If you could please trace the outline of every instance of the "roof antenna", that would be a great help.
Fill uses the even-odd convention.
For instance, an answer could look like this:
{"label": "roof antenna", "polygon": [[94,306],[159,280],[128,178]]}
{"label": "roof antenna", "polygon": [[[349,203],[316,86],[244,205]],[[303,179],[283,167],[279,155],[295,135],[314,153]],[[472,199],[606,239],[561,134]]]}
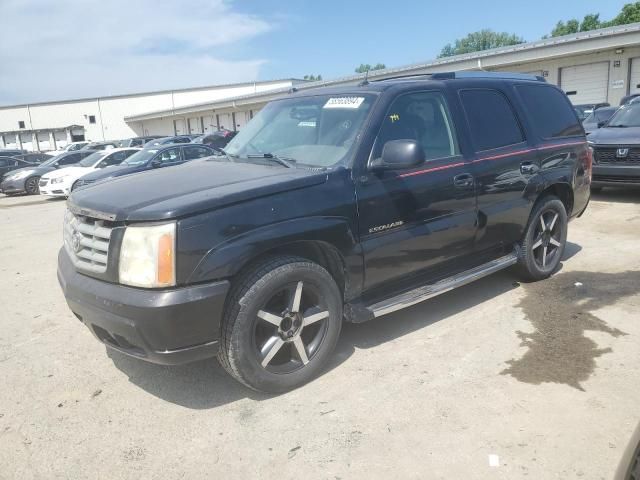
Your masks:
{"label": "roof antenna", "polygon": [[358,86],[365,86],[369,84],[368,80],[368,76],[369,70],[366,70],[365,73],[365,77],[362,82],[360,82]]}

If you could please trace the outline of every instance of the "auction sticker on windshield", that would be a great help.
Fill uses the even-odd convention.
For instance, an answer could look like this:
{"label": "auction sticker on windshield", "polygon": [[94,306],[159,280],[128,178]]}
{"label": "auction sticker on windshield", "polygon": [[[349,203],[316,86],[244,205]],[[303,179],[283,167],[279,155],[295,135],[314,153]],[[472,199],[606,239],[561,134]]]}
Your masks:
{"label": "auction sticker on windshield", "polygon": [[364,97],[331,97],[326,103],[323,108],[338,108],[355,109],[359,108],[365,99]]}

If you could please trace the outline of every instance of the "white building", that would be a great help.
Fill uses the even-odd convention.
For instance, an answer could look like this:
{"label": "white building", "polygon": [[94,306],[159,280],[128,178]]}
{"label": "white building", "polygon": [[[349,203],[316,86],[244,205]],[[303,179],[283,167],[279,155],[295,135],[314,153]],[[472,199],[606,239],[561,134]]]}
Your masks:
{"label": "white building", "polygon": [[[424,63],[370,72],[369,81],[403,75],[411,75],[438,72],[467,70],[509,71],[534,74],[544,76],[548,82],[558,85],[564,90],[575,105],[606,102],[616,106],[624,96],[630,93],[640,93],[640,23],[545,39],[528,43],[439,59]],[[128,116],[124,120],[131,125],[147,125],[160,120],[182,122],[189,118],[202,116],[209,118],[214,115],[220,118],[247,118],[252,116],[269,101],[288,93],[289,88],[184,106],[173,111],[163,110]],[[354,75],[332,80],[301,84],[296,86],[299,91],[318,87],[354,84],[362,81],[365,75]]]}
{"label": "white building", "polygon": [[[147,122],[126,123],[124,117],[160,109],[175,113],[186,105],[219,100],[227,98],[289,88],[303,81],[293,79],[233,84],[135,94],[28,104],[0,107],[0,148],[22,148],[28,150],[55,150],[72,141],[88,140],[92,141],[113,140],[144,135],[165,135],[206,133],[219,126],[210,118],[200,117],[179,117],[172,113],[170,119],[159,117]],[[233,123],[224,118],[224,127],[233,130],[240,128],[247,120],[242,116],[238,116]]]}
{"label": "white building", "polygon": [[[269,101],[287,94],[292,87],[303,90],[329,85],[346,85],[360,82],[365,75],[354,75],[326,81],[308,82],[291,79],[112,97],[5,107],[0,107],[0,146],[45,150],[54,148],[81,135],[90,140],[116,139],[139,135],[168,135],[207,132],[223,127],[238,130]],[[439,59],[428,62],[370,72],[369,81],[397,76],[461,70],[480,70],[526,72],[544,76],[548,82],[558,85],[567,93],[574,104],[584,104],[606,102],[616,106],[622,97],[630,93],[640,93],[640,23],[545,39],[528,43]]]}

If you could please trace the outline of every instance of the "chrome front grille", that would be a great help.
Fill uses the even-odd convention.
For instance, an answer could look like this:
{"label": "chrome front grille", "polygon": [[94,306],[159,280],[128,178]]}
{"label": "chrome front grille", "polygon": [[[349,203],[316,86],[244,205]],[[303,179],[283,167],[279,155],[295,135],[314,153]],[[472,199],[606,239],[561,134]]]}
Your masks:
{"label": "chrome front grille", "polygon": [[107,270],[110,240],[113,229],[107,221],[74,214],[67,209],[64,220],[64,245],[66,251],[77,269],[95,273],[103,273]]}
{"label": "chrome front grille", "polygon": [[[595,158],[597,163],[631,164],[636,164],[640,163],[640,148],[635,148],[622,147],[618,148],[595,148]],[[622,150],[624,155],[619,155],[618,150]]]}

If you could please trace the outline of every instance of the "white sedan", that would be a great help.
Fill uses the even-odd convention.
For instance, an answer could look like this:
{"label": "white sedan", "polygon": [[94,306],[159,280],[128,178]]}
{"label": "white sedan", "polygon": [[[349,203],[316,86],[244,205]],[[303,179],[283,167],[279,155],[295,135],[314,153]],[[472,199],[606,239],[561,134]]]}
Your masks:
{"label": "white sedan", "polygon": [[99,169],[119,164],[131,155],[142,149],[139,148],[117,148],[106,150],[98,151],[86,157],[74,166],[59,169],[44,175],[40,178],[39,187],[40,194],[49,196],[68,197],[72,189],[73,184],[80,178],[85,175]]}

